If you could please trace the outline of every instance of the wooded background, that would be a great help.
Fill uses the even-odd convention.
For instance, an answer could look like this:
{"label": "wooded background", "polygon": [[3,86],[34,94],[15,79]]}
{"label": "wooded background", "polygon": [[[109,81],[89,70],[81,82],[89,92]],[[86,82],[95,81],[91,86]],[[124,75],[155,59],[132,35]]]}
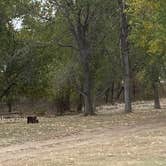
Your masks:
{"label": "wooded background", "polygon": [[113,104],[116,102],[125,102],[125,112],[132,112],[132,101],[154,99],[154,108],[160,108],[160,104],[159,97],[165,97],[166,71],[166,0],[116,0],[43,0],[0,0],[0,98],[1,100],[0,111],[19,111],[23,112],[32,111],[41,113],[43,115],[48,111],[61,115],[71,111],[80,112],[84,111],[84,115],[94,115],[96,105],[103,104]]}

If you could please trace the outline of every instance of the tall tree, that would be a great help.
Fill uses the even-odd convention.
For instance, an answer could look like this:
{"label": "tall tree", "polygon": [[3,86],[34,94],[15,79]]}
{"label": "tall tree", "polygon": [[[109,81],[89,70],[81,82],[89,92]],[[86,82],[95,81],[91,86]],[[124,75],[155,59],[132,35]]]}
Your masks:
{"label": "tall tree", "polygon": [[130,70],[129,53],[129,38],[128,40],[129,34],[129,26],[127,17],[126,10],[127,5],[125,0],[119,0],[120,16],[120,26],[121,24],[120,33],[120,46],[122,59],[123,63],[124,71],[124,90],[125,108],[125,112],[130,112],[132,111],[131,104],[131,94],[130,96],[131,91],[131,87]]}
{"label": "tall tree", "polygon": [[165,11],[164,13],[166,1],[162,0],[157,1],[149,0],[148,2],[145,0],[138,0],[136,1],[128,0],[129,8],[128,12],[130,17],[130,23],[132,27],[132,29],[130,37],[135,46],[145,51],[145,56],[147,56],[143,59],[149,59],[148,60],[144,66],[145,75],[149,80],[154,93],[154,107],[156,108],[160,108],[159,95],[159,90],[158,92],[159,87],[160,79],[164,79],[162,72],[164,67],[165,69],[164,59],[166,51],[165,46],[165,29],[166,25],[165,18]]}
{"label": "tall tree", "polygon": [[[57,19],[57,17],[59,17],[65,22],[68,29],[69,34],[72,36],[73,42],[71,47],[75,49],[80,58],[78,58],[82,68],[83,82],[83,91],[80,90],[80,92],[83,96],[85,108],[85,115],[94,115],[94,105],[93,107],[94,95],[93,91],[94,87],[93,70],[93,65],[94,61],[93,60],[96,54],[96,50],[98,50],[99,42],[100,41],[101,42],[104,37],[103,33],[97,35],[97,32],[102,31],[103,31],[102,26],[100,26],[104,15],[105,14],[104,7],[108,7],[105,5],[108,3],[103,3],[100,1],[93,1],[95,0],[90,1],[86,0],[84,1],[76,0],[78,1],[70,0],[71,1],[65,0],[50,0],[45,2],[52,5],[49,5],[58,11],[55,14]],[[63,46],[62,43],[61,46]]]}

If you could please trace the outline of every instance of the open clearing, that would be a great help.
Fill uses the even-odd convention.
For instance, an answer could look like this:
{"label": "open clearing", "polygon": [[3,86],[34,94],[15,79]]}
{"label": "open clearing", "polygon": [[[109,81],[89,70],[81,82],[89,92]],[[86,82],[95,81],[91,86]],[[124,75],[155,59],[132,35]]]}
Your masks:
{"label": "open clearing", "polygon": [[122,113],[123,104],[121,104],[114,106],[103,106],[98,108],[98,116],[92,117],[83,117],[79,115],[53,118],[39,118],[40,122],[39,124],[31,125],[27,125],[25,119],[13,120],[0,120],[0,165],[3,166],[76,166],[151,166],[166,166],[166,101],[162,99],[162,105],[163,109],[159,110],[153,110],[151,102],[138,102],[134,104],[134,112],[130,114],[126,114]]}

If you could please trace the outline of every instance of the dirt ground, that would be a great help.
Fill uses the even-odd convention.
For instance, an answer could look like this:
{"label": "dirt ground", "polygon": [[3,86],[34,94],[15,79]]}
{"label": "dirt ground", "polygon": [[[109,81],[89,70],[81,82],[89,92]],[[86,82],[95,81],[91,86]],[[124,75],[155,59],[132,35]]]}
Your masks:
{"label": "dirt ground", "polygon": [[114,106],[103,106],[98,108],[98,116],[92,117],[83,117],[79,115],[53,118],[40,118],[40,123],[33,125],[26,125],[26,119],[8,120],[0,120],[0,166],[111,166],[166,166],[166,100],[162,99],[162,110],[157,110],[153,109],[152,102],[140,102],[134,103],[134,112],[130,114],[123,114],[123,104],[119,104]]}

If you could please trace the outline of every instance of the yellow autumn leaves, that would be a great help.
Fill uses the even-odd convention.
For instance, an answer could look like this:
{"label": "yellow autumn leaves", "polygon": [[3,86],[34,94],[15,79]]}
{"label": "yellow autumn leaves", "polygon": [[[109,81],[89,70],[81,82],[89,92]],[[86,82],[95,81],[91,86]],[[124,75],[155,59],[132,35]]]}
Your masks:
{"label": "yellow autumn leaves", "polygon": [[166,32],[165,28],[166,26],[166,22],[164,19],[164,12],[166,7],[164,4],[164,0],[137,0],[127,0],[128,8],[128,12],[130,20],[130,25],[132,26],[131,39],[135,41],[134,42],[141,47],[142,47],[147,50],[147,53],[154,54],[165,54],[166,52],[166,47],[165,49],[166,41]]}

